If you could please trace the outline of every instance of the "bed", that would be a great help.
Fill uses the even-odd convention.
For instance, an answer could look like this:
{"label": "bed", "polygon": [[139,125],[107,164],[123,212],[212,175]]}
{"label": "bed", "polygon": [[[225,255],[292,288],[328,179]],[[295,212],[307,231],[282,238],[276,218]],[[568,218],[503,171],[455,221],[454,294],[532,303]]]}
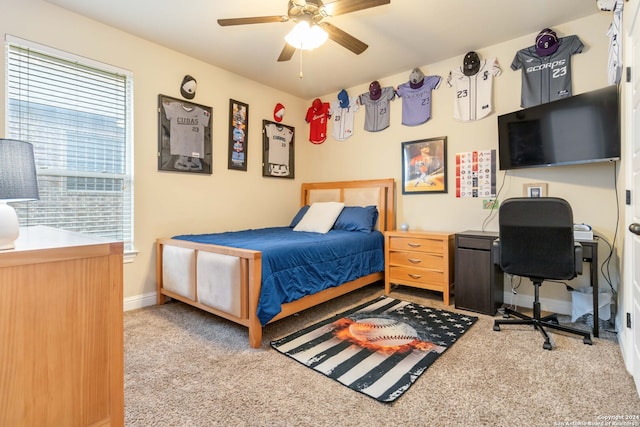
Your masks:
{"label": "bed", "polygon": [[[259,348],[262,342],[262,329],[265,325],[370,284],[384,279],[384,260],[381,267],[376,264],[379,257],[384,258],[382,243],[377,249],[369,246],[382,237],[381,232],[395,228],[395,184],[393,179],[305,183],[301,187],[300,207],[341,203],[353,209],[376,206],[375,230],[370,233],[334,230],[324,235],[317,235],[324,241],[318,242],[313,240],[315,233],[301,233],[279,229],[288,227],[275,227],[248,231],[250,241],[229,244],[232,232],[197,235],[185,235],[156,239],[157,304],[161,305],[171,298],[193,306],[247,327],[250,347]],[[341,232],[346,238],[358,239],[331,251],[340,252],[361,244],[376,262],[371,262],[374,271],[368,272],[359,266],[368,263],[369,255],[353,253],[348,269],[342,264],[330,270],[340,274],[312,273],[321,275],[326,283],[319,289],[303,289],[296,287],[293,295],[288,295],[274,307],[274,289],[280,292],[280,284],[293,282],[292,276],[274,276],[275,262],[277,249],[269,246],[273,240],[283,240],[281,233],[290,234],[295,241],[286,245],[300,250],[300,257],[318,259],[310,250],[325,245],[324,240],[341,240]],[[265,309],[265,300],[271,303]]]}

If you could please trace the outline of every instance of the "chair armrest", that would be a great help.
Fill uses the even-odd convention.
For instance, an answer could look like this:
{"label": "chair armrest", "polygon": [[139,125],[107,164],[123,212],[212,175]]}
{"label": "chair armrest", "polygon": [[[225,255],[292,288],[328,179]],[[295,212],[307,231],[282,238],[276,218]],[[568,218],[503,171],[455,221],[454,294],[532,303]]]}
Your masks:
{"label": "chair armrest", "polygon": [[575,269],[576,275],[581,275],[583,271],[583,264],[582,245],[578,242],[574,242],[574,249]]}
{"label": "chair armrest", "polygon": [[499,238],[498,238],[493,241],[491,251],[491,258],[493,263],[497,265],[500,265],[500,243]]}

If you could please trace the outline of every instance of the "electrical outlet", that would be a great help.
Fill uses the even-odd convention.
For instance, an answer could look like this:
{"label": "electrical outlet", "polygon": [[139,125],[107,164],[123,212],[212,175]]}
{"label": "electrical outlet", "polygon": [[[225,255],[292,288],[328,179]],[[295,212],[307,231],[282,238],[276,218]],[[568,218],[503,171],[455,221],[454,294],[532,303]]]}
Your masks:
{"label": "electrical outlet", "polygon": [[497,209],[499,205],[499,201],[496,199],[486,199],[484,200],[483,201],[483,209]]}

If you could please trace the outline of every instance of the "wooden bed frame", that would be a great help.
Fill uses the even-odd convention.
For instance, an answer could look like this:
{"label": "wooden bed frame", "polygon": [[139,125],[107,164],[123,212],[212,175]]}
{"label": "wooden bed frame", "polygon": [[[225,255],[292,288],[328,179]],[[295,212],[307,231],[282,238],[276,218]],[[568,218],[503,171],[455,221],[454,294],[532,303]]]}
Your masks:
{"label": "wooden bed frame", "polygon": [[[262,255],[260,251],[249,250],[159,237],[156,242],[156,250],[157,304],[164,304],[167,296],[247,327],[249,331],[249,343],[252,348],[260,348],[262,341],[262,326],[257,317],[257,310],[261,287]],[[234,287],[239,286],[239,309],[232,313],[204,304],[198,299],[196,282],[190,285],[193,298],[168,290],[164,286],[163,252],[165,247],[182,248],[193,251],[196,263],[199,253],[219,254],[239,259],[239,283],[233,283]],[[381,231],[393,230],[395,223],[395,184],[393,179],[310,183],[302,183],[300,206],[315,202],[330,201],[342,201],[347,206],[363,206],[377,204],[379,213],[377,228]],[[282,311],[268,323],[281,319],[370,284],[384,279],[384,272],[378,272],[322,291],[282,305]],[[194,265],[187,267],[190,272],[195,269]],[[196,277],[195,271],[191,276]]]}

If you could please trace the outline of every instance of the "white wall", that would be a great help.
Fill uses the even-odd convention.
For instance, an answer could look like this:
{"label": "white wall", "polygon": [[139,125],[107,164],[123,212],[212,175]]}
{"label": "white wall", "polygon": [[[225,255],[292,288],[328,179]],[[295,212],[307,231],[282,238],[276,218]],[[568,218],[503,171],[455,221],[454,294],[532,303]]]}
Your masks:
{"label": "white wall", "polygon": [[[227,72],[184,55],[132,36],[39,0],[0,0],[0,30],[6,33],[130,70],[134,74],[135,240],[139,253],[133,263],[125,265],[125,297],[149,295],[155,291],[155,238],[178,234],[226,230],[286,224],[297,209],[300,182],[391,177],[401,181],[401,142],[440,136],[448,136],[449,193],[442,194],[397,196],[398,222],[408,222],[413,229],[458,231],[480,228],[489,211],[481,209],[481,200],[455,198],[453,185],[454,157],[457,152],[497,148],[496,115],[520,108],[520,72],[512,71],[509,66],[516,51],[533,43],[535,34],[490,47],[475,47],[481,58],[498,57],[503,71],[494,84],[496,112],[485,119],[472,123],[459,123],[452,119],[453,90],[444,83],[433,94],[433,119],[421,126],[405,127],[400,124],[401,100],[392,102],[392,124],[386,131],[371,133],[363,131],[364,111],[356,116],[356,133],[348,142],[337,142],[330,137],[323,145],[307,143],[308,129],[303,116],[312,100],[302,100]],[[194,76],[199,84],[194,102],[213,107],[214,173],[208,176],[157,171],[157,94],[180,97],[179,86],[185,73]],[[614,172],[610,165],[580,166],[509,172],[500,199],[521,194],[523,182],[548,182],[550,195],[567,198],[573,206],[576,221],[588,223],[611,241],[617,220],[613,186]],[[590,17],[555,27],[559,35],[577,34],[586,46],[583,53],[573,57],[574,94],[606,86],[607,30],[610,14],[597,13]],[[263,119],[272,120],[273,107],[279,101],[287,107],[284,122],[296,128],[296,180],[261,177],[261,124]],[[228,108],[230,97],[249,104],[248,172],[227,170]],[[436,64],[423,64],[418,57],[415,62],[426,74],[446,77],[450,69],[460,65],[463,58],[459,56]],[[383,86],[397,86],[408,79],[408,71],[394,76],[379,76]],[[568,299],[565,288],[549,286],[543,288],[543,297]],[[369,81],[347,90],[353,96],[366,92]],[[321,97],[328,102],[336,98],[337,93]],[[4,54],[2,55],[0,73],[5,74]],[[496,220],[489,223],[488,229],[497,229]],[[3,121],[0,125],[0,137],[5,135]],[[0,104],[0,116],[4,116],[5,106]],[[4,100],[5,88],[2,84],[0,95]]]}

